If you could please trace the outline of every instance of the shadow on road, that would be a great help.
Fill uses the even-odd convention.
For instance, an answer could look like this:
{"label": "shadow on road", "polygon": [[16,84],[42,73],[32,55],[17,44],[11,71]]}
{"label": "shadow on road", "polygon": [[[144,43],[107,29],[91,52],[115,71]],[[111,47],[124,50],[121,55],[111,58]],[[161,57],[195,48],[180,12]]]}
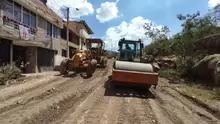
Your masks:
{"label": "shadow on road", "polygon": [[92,77],[93,76],[87,76],[85,72],[71,72],[67,75],[64,75],[60,74],[54,75],[56,76],[60,76],[66,78],[73,78],[77,76],[77,75],[81,75],[79,76],[84,79],[88,79]]}
{"label": "shadow on road", "polygon": [[155,97],[151,92],[150,90],[137,86],[133,85],[134,86],[130,85],[131,86],[126,85],[122,85],[116,84],[111,81],[111,77],[110,75],[108,81],[106,81],[104,86],[105,88],[105,94],[103,95],[107,96],[124,97],[129,97],[145,99],[155,99]]}
{"label": "shadow on road", "polygon": [[71,73],[73,72],[70,73],[67,75],[58,74],[54,76],[61,76],[67,78],[71,78],[75,77],[80,73],[76,72]]}

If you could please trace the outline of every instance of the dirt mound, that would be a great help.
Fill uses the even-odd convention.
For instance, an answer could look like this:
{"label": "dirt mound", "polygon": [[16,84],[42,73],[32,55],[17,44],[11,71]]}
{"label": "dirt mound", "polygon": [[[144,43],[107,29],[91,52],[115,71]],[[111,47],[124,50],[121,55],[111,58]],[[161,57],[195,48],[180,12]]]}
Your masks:
{"label": "dirt mound", "polygon": [[211,79],[213,82],[213,77],[216,63],[219,61],[220,61],[220,54],[212,54],[214,55],[209,55],[205,57],[201,60],[195,64],[193,68],[194,74],[200,78],[204,79],[209,80]]}

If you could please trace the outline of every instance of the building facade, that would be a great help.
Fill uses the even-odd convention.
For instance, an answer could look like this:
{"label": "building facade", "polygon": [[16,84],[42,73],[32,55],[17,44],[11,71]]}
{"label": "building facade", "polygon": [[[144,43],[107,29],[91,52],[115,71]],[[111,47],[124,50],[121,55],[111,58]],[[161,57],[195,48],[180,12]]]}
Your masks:
{"label": "building facade", "polygon": [[63,27],[63,20],[53,11],[46,5],[46,0],[1,0],[0,3],[0,61],[0,65],[6,64],[14,61],[18,66],[23,62],[24,68],[20,68],[25,72],[30,73],[40,72],[48,70],[53,70],[54,64],[54,54],[56,54],[56,44],[61,40],[60,36],[60,32]]}
{"label": "building facade", "polygon": [[77,34],[78,37],[76,38],[79,38],[78,45],[79,43],[79,49],[86,49],[86,40],[87,38],[91,38],[91,36],[89,35],[93,34],[93,31],[92,30],[84,20],[80,20],[82,21],[70,21],[70,25],[69,23],[70,26],[69,26],[72,31],[76,33],[74,34]]}
{"label": "building facade", "polygon": [[[68,41],[69,47],[69,57],[71,58],[73,56],[73,52],[77,49],[86,49],[86,45],[85,43],[87,38],[90,38],[90,34],[93,34],[92,30],[89,27],[85,21],[70,21],[69,24],[69,43]],[[67,45],[65,41],[67,41],[67,24],[68,23],[64,22],[64,27],[61,31],[61,40],[62,38],[60,49],[57,55],[55,55],[55,66],[54,70],[59,70],[59,66],[62,60],[67,57]]]}
{"label": "building facade", "polygon": [[69,26],[69,41],[67,46],[67,42],[66,23],[51,9],[46,5],[47,0],[0,0],[0,66],[13,62],[15,62],[18,67],[23,63],[24,67],[21,67],[24,73],[32,73],[55,70],[53,68],[60,64],[63,59],[66,58],[67,48],[69,46],[69,56],[72,57],[72,51],[85,48],[85,44],[86,38],[90,38],[89,34],[93,34],[92,30],[88,26],[85,21],[70,21]]}

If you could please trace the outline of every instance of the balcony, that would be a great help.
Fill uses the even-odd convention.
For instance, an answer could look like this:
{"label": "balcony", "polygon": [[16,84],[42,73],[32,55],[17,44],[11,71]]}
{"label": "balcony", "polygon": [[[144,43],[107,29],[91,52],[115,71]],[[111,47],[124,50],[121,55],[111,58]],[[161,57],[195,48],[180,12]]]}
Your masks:
{"label": "balcony", "polygon": [[[23,24],[22,23],[18,21],[13,19],[6,16],[3,16],[3,24],[4,24],[1,29],[0,34],[3,37],[8,38],[14,40],[14,44],[24,46],[35,46],[47,48],[52,48],[52,39],[49,35],[48,37],[45,32],[41,33],[37,33],[37,28],[34,28],[27,25]],[[21,39],[20,35],[19,26],[21,25],[29,29],[29,31],[28,38],[24,40],[25,39]]]}
{"label": "balcony", "polygon": [[21,25],[29,29],[29,33],[35,35],[37,31],[37,29],[30,26],[24,24],[19,21],[12,18],[6,17],[8,16],[3,16],[3,24],[11,27],[15,29],[19,30],[19,25]]}

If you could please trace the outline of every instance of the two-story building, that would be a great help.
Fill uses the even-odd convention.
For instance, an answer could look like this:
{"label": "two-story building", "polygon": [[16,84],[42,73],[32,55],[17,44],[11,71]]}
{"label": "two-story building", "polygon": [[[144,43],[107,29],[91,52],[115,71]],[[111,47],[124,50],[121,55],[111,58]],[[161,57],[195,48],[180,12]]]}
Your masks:
{"label": "two-story building", "polygon": [[[66,31],[66,23],[51,9],[46,5],[47,0],[1,0],[0,3],[0,66],[11,62],[15,62],[18,66],[21,64],[22,60],[26,66],[22,70],[27,73],[31,73],[40,72],[48,70],[53,70],[54,66],[59,65],[62,60],[66,57],[67,44]],[[69,26],[69,40],[68,45],[70,53],[70,58],[72,55],[72,51],[76,49],[81,49],[85,48],[85,44],[86,38],[90,38],[89,34],[94,34],[85,21],[70,21]]]}
{"label": "two-story building", "polygon": [[[90,38],[90,35],[94,33],[93,32],[86,22],[83,20],[79,21],[70,21],[69,24],[69,43],[68,41],[69,47],[69,57],[71,58],[73,55],[73,51],[77,49],[86,49],[86,45],[85,43],[87,38]],[[61,43],[56,45],[57,53],[55,56],[55,66],[54,70],[59,70],[59,66],[62,60],[68,56],[66,56],[67,54],[67,22],[64,22],[64,27],[61,31]]]}
{"label": "two-story building", "polygon": [[93,34],[93,31],[92,30],[84,20],[80,20],[82,21],[70,21],[69,27],[79,36],[79,42],[78,40],[79,48],[80,49],[86,49],[86,44],[85,46],[86,40],[87,38],[91,38],[91,36],[89,35]]}
{"label": "two-story building", "polygon": [[[63,59],[67,58],[67,24],[68,23],[64,22],[64,27],[61,31],[61,38],[60,42],[56,42],[56,45],[54,45],[54,49],[58,50],[57,51],[57,54],[55,56],[55,65],[54,70],[59,70],[59,68],[60,64]],[[79,34],[72,25],[73,24],[70,24],[68,30],[69,28],[69,40],[68,44],[69,50],[69,57],[71,58],[73,55],[73,51],[77,49],[79,49],[79,41],[80,37]]]}
{"label": "two-story building", "polygon": [[54,63],[55,46],[57,42],[60,42],[60,30],[63,29],[63,20],[52,10],[46,5],[47,0],[1,0],[0,3],[0,61],[0,65],[8,63],[14,61],[19,65],[22,60],[26,64],[26,68],[22,71],[29,73],[40,72],[48,69],[51,70],[53,69]]}

